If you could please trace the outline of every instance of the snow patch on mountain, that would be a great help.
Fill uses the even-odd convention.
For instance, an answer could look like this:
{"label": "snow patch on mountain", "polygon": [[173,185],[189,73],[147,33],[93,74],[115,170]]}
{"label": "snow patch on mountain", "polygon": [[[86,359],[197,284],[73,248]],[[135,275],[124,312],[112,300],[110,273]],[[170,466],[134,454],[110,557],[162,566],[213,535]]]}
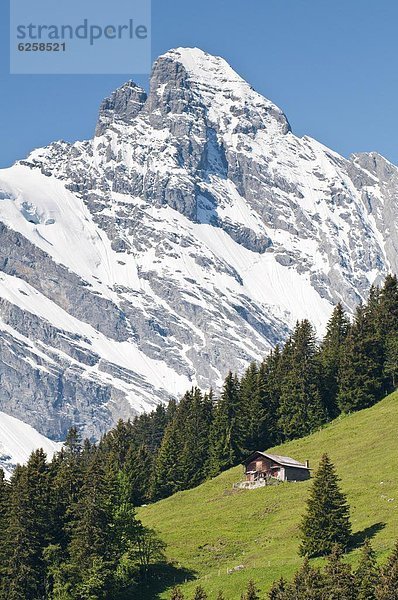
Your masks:
{"label": "snow patch on mountain", "polygon": [[42,435],[31,426],[17,419],[0,411],[0,467],[4,470],[7,480],[11,477],[12,472],[17,464],[25,464],[28,460],[31,453],[37,449],[42,448],[50,461],[54,454],[62,449],[62,443],[53,442]]}
{"label": "snow patch on mountain", "polygon": [[111,242],[105,233],[96,226],[89,211],[82,200],[66,189],[63,183],[55,178],[47,178],[39,171],[18,164],[13,167],[0,172],[0,192],[4,197],[1,207],[1,220],[51,256],[57,262],[64,265],[90,283],[93,288],[109,298],[116,299],[116,295],[112,291],[113,285],[118,284],[134,288],[140,288],[136,264],[133,256],[126,254],[116,257],[111,248]]}

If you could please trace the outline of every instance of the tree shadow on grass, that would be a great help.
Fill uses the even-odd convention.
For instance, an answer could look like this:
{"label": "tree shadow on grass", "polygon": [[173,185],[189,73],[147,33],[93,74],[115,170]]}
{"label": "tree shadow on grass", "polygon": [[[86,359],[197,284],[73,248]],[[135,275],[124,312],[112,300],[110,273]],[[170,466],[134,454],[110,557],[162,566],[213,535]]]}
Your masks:
{"label": "tree shadow on grass", "polygon": [[383,530],[386,526],[386,523],[382,522],[378,522],[368,527],[353,534],[352,539],[351,548],[353,549],[358,548],[362,546],[366,540],[370,540],[376,536],[376,534]]}
{"label": "tree shadow on grass", "polygon": [[151,567],[147,580],[139,585],[139,596],[140,600],[154,600],[158,599],[160,594],[166,590],[183,584],[196,578],[196,572],[170,563],[160,563]]}

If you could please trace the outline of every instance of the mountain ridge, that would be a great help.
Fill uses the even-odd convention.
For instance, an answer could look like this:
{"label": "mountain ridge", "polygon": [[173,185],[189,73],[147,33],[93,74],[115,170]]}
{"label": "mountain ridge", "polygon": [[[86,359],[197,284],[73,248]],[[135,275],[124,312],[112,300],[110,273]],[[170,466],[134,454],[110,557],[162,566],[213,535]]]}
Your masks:
{"label": "mountain ridge", "polygon": [[130,417],[182,393],[193,384],[218,387],[229,369],[240,371],[252,360],[258,360],[276,343],[284,340],[297,319],[309,318],[321,332],[334,304],[341,301],[350,312],[367,296],[371,284],[398,270],[398,232],[394,217],[397,208],[398,168],[375,153],[355,154],[349,161],[308,137],[296,138],[282,110],[253,90],[224,60],[195,49],[175,49],[161,56],[154,64],[149,94],[129,81],[102,103],[94,139],[73,144],[59,142],[37,150],[11,168],[0,171],[0,329],[0,409],[26,421],[53,439],[62,439],[70,425],[77,424],[83,435],[98,437],[120,417]]}

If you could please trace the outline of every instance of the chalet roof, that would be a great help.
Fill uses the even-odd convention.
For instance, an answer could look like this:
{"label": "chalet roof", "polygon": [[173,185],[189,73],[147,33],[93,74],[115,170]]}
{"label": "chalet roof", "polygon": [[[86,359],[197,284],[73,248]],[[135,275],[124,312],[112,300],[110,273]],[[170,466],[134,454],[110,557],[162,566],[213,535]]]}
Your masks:
{"label": "chalet roof", "polygon": [[266,458],[270,459],[276,463],[282,466],[298,468],[310,470],[306,465],[290,457],[278,455],[270,454],[258,451],[256,451],[249,456],[245,461],[245,464],[249,462],[255,455],[260,455]]}

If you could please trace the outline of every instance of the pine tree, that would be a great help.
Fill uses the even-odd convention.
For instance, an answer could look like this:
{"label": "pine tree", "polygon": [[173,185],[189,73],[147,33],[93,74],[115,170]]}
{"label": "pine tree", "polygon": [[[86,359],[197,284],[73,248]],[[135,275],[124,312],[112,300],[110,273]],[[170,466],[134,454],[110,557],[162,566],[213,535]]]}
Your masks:
{"label": "pine tree", "polygon": [[302,567],[295,575],[292,585],[293,596],[302,600],[324,600],[324,589],[325,583],[324,578],[318,569],[313,568],[310,564],[306,557]]}
{"label": "pine tree", "polygon": [[[283,370],[281,352],[278,344],[270,353],[260,367],[259,377],[263,376],[265,394],[264,397],[264,405],[266,405],[268,429],[267,433],[268,437],[267,442],[263,447],[267,448],[281,441],[281,435],[278,429],[278,414],[280,402],[281,388],[281,384],[286,374]],[[261,370],[264,366],[264,371]]]}
{"label": "pine tree", "polygon": [[193,600],[206,600],[209,598],[208,597],[204,589],[201,585],[200,585],[196,587],[194,594]]}
{"label": "pine tree", "polygon": [[377,319],[380,336],[385,339],[389,334],[398,333],[398,281],[397,276],[388,275],[385,280],[383,286],[380,291]]}
{"label": "pine tree", "polygon": [[76,427],[71,427],[68,431],[63,447],[63,449],[67,454],[75,456],[79,456],[82,449],[81,438]]}
{"label": "pine tree", "polygon": [[71,520],[68,526],[70,537],[68,551],[70,558],[68,568],[73,575],[71,576],[76,596],[89,597],[89,593],[98,594],[100,598],[105,597],[116,565],[113,556],[112,503],[114,491],[110,482],[107,477],[107,471],[101,453],[97,451],[94,456],[92,461],[88,468],[75,505],[71,507]]}
{"label": "pine tree", "polygon": [[154,457],[148,446],[142,443],[138,448],[130,447],[126,457],[126,465],[124,470],[128,477],[130,493],[130,500],[134,506],[139,506],[150,500],[150,491],[148,483],[151,479],[154,467]]}
{"label": "pine tree", "polygon": [[238,463],[243,454],[243,438],[242,423],[239,418],[241,414],[239,380],[230,371],[225,380],[223,390],[220,398],[215,409],[213,422],[210,437],[210,473],[214,476],[220,472]]}
{"label": "pine tree", "polygon": [[10,487],[7,481],[6,481],[4,472],[0,467],[0,598],[5,597],[4,592],[4,587],[6,579],[8,579],[7,572],[7,563],[13,541],[8,538],[7,534],[9,515]]}
{"label": "pine tree", "polygon": [[5,474],[2,468],[0,466],[0,531],[4,532],[7,522],[9,497],[10,487],[5,477]]}
{"label": "pine tree", "polygon": [[384,354],[383,345],[377,330],[377,302],[378,294],[374,290],[367,306],[361,306],[357,309],[355,319],[345,342],[340,366],[339,379],[338,404],[342,412],[356,411],[373,405],[383,395],[384,377],[383,372]]}
{"label": "pine tree", "polygon": [[319,365],[316,359],[316,343],[314,330],[307,319],[297,324],[290,342],[285,347],[281,358],[284,374],[282,383],[279,410],[279,427],[285,440],[302,437],[313,431],[326,421],[326,412],[322,404],[320,389],[320,380]]}
{"label": "pine tree", "polygon": [[395,390],[398,385],[398,333],[393,333],[387,336],[386,341],[385,362],[384,369],[387,380],[389,381],[388,386],[391,391]]}
{"label": "pine tree", "polygon": [[150,439],[144,439],[140,442],[147,444],[150,451],[154,453],[159,449],[167,425],[173,417],[176,408],[175,401],[172,399],[166,409],[164,405],[158,405],[153,413],[152,412],[149,433],[146,437]]}
{"label": "pine tree", "polygon": [[241,600],[260,600],[258,593],[258,591],[255,584],[252,580],[250,580],[247,587],[246,593],[243,595]]}
{"label": "pine tree", "polygon": [[258,370],[256,390],[256,401],[258,405],[260,418],[257,444],[252,446],[251,450],[259,449],[264,450],[274,445],[281,440],[278,428],[278,414],[280,399],[281,377],[280,369],[281,355],[278,345],[261,364]]}
{"label": "pine tree", "polygon": [[45,549],[43,554],[46,568],[46,594],[45,598],[49,600],[72,600],[71,587],[69,580],[69,574],[67,568],[65,568],[65,558],[63,550],[59,544],[50,544]]}
{"label": "pine tree", "polygon": [[398,281],[396,276],[387,275],[383,287],[379,290],[378,303],[374,315],[379,345],[379,359],[382,365],[381,384],[381,388],[377,399],[393,391],[396,387],[398,378]]}
{"label": "pine tree", "polygon": [[342,359],[344,344],[348,334],[350,326],[350,322],[345,313],[340,302],[334,309],[331,317],[328,323],[326,333],[320,347],[319,355],[319,359],[321,367],[321,390],[323,402],[326,408],[329,418],[333,418],[337,416],[339,412],[337,404],[338,384],[338,378]]}
{"label": "pine tree", "polygon": [[48,466],[46,462],[46,456],[42,450],[38,450],[31,455],[26,467],[17,467],[13,475],[11,482],[10,507],[7,536],[12,542],[12,548],[8,562],[8,568],[9,580],[6,584],[6,600],[35,600],[44,596],[46,580],[45,565],[43,553],[50,540],[49,497]]}
{"label": "pine tree", "polygon": [[340,490],[338,484],[339,480],[332,464],[327,454],[324,454],[314,479],[310,496],[307,502],[307,512],[303,519],[301,526],[303,537],[299,554],[310,557],[324,555],[330,553],[334,545],[339,545],[343,550],[347,547],[351,538],[351,528],[349,516],[349,508],[345,496]]}
{"label": "pine tree", "polygon": [[199,388],[194,388],[184,395],[166,429],[156,461],[152,485],[152,493],[154,498],[160,498],[165,497],[177,491],[190,488],[202,482],[206,478],[209,458],[209,439],[212,417],[212,396],[207,395],[203,396]]}
{"label": "pine tree", "polygon": [[130,421],[125,422],[120,419],[115,427],[105,435],[101,442],[100,449],[104,449],[117,470],[123,469],[125,465],[127,456],[134,439],[133,438],[133,427]]}
{"label": "pine tree", "polygon": [[178,460],[181,464],[184,473],[183,490],[197,486],[207,477],[209,461],[209,454],[210,432],[212,422],[213,404],[213,400],[211,395],[203,395],[197,387],[192,389],[189,395],[186,410],[181,419],[180,428],[183,433],[183,445]]}
{"label": "pine tree", "polygon": [[135,508],[131,498],[131,491],[129,477],[128,473],[124,470],[120,470],[115,479],[115,484],[116,490],[112,497],[111,516],[110,526],[112,529],[112,535],[108,539],[113,542],[117,559],[119,559],[124,553],[128,552],[142,527],[140,522],[136,518]]}
{"label": "pine tree", "polygon": [[358,567],[355,573],[355,581],[357,593],[357,600],[376,600],[376,587],[379,576],[379,571],[376,563],[375,554],[368,540],[367,539],[362,548],[361,557]]}
{"label": "pine tree", "polygon": [[259,366],[255,363],[251,363],[240,382],[240,413],[239,418],[242,435],[242,455],[247,455],[257,449],[264,450],[272,445],[277,439],[276,431],[277,415],[277,410],[279,399],[275,401],[274,379],[277,375],[277,363],[280,355],[277,347],[276,352],[271,352],[265,360]]}
{"label": "pine tree", "polygon": [[83,461],[81,460],[82,446],[81,441],[76,428],[71,428],[68,433],[65,443],[62,449],[53,459],[49,467],[49,484],[50,490],[49,509],[51,513],[52,531],[52,536],[54,544],[59,544],[64,552],[70,540],[68,529],[68,525],[70,518],[70,508],[77,500],[80,489],[83,481],[84,473]]}
{"label": "pine tree", "polygon": [[183,432],[179,426],[182,413],[182,409],[180,406],[166,428],[164,436],[157,457],[153,475],[151,494],[151,498],[155,500],[167,497],[182,489],[185,481],[185,474],[179,458],[182,452],[184,443]]}
{"label": "pine tree", "polygon": [[355,579],[351,572],[351,566],[341,561],[342,555],[341,547],[335,545],[332,550],[332,552],[328,558],[324,576],[325,583],[323,588],[325,596],[328,600],[357,600],[357,591],[355,587]]}
{"label": "pine tree", "polygon": [[263,434],[265,426],[266,415],[262,398],[259,392],[259,370],[257,364],[254,362],[249,365],[240,382],[240,413],[239,417],[243,431],[242,442],[242,453],[249,454],[254,450],[259,448],[263,449]]}
{"label": "pine tree", "polygon": [[269,600],[298,600],[294,595],[290,585],[286,581],[282,578],[274,583],[271,588],[268,596]]}
{"label": "pine tree", "polygon": [[397,600],[398,582],[398,542],[397,542],[392,553],[387,562],[381,570],[379,582],[376,588],[376,596],[377,600]]}

